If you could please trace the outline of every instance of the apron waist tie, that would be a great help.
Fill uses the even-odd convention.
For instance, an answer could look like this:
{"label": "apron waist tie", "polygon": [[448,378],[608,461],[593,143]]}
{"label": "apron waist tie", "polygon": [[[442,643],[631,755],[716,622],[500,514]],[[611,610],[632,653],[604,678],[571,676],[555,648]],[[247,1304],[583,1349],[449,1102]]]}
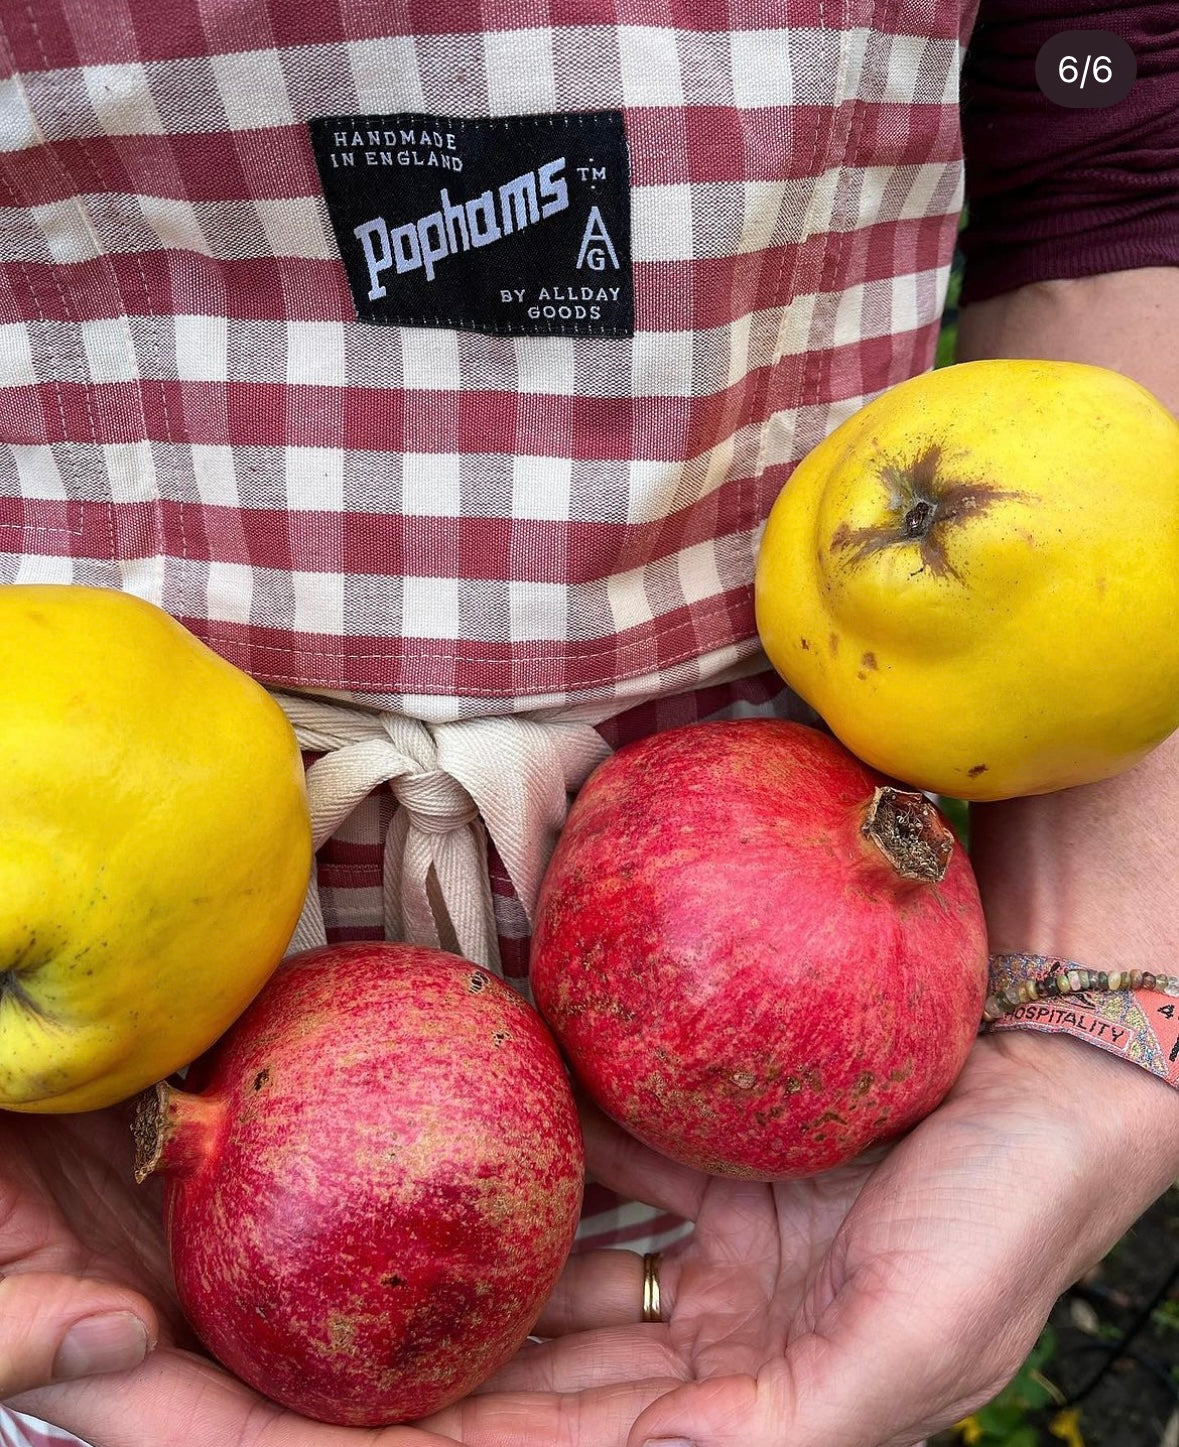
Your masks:
{"label": "apron waist tie", "polygon": [[[306,771],[314,848],[318,849],[370,793],[388,782],[397,805],[385,842],[382,869],[384,938],[449,949],[498,974],[502,973],[487,865],[487,836],[493,841],[531,926],[543,874],[566,817],[569,797],[611,750],[589,723],[539,720],[510,716],[431,724],[401,715],[299,695],[271,691],[293,727],[301,749],[322,755]],[[314,867],[306,899],[288,954],[327,943]]]}

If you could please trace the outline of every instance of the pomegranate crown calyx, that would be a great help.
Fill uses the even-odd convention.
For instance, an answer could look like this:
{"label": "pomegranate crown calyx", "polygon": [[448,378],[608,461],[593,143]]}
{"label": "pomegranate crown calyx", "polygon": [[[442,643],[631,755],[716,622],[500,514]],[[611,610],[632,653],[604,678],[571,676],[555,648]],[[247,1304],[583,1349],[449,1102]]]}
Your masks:
{"label": "pomegranate crown calyx", "polygon": [[907,879],[927,883],[938,883],[944,878],[954,847],[954,833],[930,799],[922,792],[901,790],[891,786],[878,786],[866,812],[862,831],[882,852],[899,875]]}

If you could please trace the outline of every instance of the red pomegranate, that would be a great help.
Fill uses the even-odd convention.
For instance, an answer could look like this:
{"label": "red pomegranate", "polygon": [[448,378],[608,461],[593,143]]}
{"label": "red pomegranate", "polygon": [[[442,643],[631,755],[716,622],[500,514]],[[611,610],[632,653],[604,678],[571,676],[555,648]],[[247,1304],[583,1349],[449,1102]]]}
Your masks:
{"label": "red pomegranate", "polygon": [[468,1393],[514,1353],[529,1333],[572,1247],[585,1170],[580,1128],[563,1062],[541,1018],[517,993],[487,972],[451,954],[405,945],[364,943],[308,951],[287,961],[235,1025],[192,1070],[183,1092],[163,1084],[142,1098],[136,1124],[139,1180],[155,1169],[165,1173],[165,1224],[181,1307],[208,1349],[231,1371],[271,1399],[307,1416],[343,1425],[371,1426],[419,1418]]}
{"label": "red pomegranate", "polygon": [[531,958],[532,992],[586,1091],[610,1117],[658,1151],[705,1171],[766,1180],[819,1173],[912,1126],[942,1099],[960,1071],[980,1022],[987,968],[984,918],[971,866],[944,819],[927,798],[892,786],[825,733],[801,724],[770,719],[686,725],[625,746],[594,771],[573,806],[542,886]]}

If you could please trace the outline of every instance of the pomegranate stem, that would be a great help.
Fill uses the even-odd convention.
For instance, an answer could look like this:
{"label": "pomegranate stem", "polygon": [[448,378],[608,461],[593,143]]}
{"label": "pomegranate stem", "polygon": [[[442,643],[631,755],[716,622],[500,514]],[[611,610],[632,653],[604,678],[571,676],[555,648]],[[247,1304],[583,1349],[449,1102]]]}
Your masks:
{"label": "pomegranate stem", "polygon": [[139,1096],[132,1128],[135,1144],[135,1180],[140,1183],[157,1170],[168,1172],[190,1172],[208,1157],[211,1139],[219,1127],[222,1114],[220,1103],[209,1097],[179,1090],[163,1081]]}
{"label": "pomegranate stem", "polygon": [[944,878],[954,847],[954,832],[929,798],[921,792],[901,790],[890,786],[876,787],[865,817],[863,833],[873,841],[902,878],[935,884]]}

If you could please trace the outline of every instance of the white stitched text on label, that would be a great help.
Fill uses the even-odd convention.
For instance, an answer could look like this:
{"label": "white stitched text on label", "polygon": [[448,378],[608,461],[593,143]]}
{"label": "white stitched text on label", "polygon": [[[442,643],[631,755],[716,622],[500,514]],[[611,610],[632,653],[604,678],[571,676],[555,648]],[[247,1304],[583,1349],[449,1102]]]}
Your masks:
{"label": "white stitched text on label", "polygon": [[439,192],[439,208],[411,222],[390,228],[383,216],[376,216],[353,228],[363,250],[369,278],[369,301],[387,295],[380,277],[392,267],[399,274],[422,269],[428,281],[434,281],[436,264],[444,258],[488,245],[568,208],[570,195],[563,174],[567,158],[559,157],[466,201],[452,201],[446,187]]}

